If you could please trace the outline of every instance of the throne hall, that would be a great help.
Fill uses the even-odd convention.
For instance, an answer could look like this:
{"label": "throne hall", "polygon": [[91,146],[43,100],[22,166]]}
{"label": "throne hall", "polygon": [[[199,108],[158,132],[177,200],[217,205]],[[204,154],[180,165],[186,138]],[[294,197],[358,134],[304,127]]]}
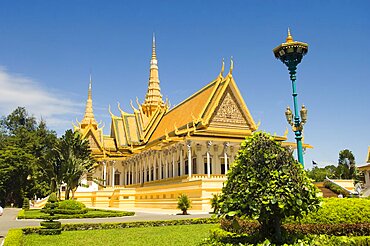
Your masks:
{"label": "throne hall", "polygon": [[[97,166],[93,174],[88,176],[83,180],[84,186],[79,187],[74,197],[90,206],[100,207],[141,208],[176,209],[179,194],[184,193],[188,195],[192,202],[192,209],[210,211],[210,200],[213,194],[219,193],[226,178],[225,174],[230,168],[238,152],[240,144],[245,138],[252,135],[258,128],[233,78],[233,63],[232,59],[229,71],[225,75],[223,63],[221,70],[214,80],[210,82],[176,106],[171,108],[168,102],[163,100],[161,92],[155,39],[153,37],[148,86],[143,104],[136,100],[135,106],[131,101],[132,112],[124,112],[118,104],[119,115],[114,115],[109,108],[111,118],[110,135],[104,135],[93,114],[92,91],[91,78],[89,86],[84,118],[74,126],[74,130],[81,132],[83,138],[88,139],[92,153],[97,162]],[[296,144],[287,142],[287,130],[283,136],[274,136],[276,140],[281,141],[283,145],[294,146]],[[312,147],[304,143],[305,148]]]}

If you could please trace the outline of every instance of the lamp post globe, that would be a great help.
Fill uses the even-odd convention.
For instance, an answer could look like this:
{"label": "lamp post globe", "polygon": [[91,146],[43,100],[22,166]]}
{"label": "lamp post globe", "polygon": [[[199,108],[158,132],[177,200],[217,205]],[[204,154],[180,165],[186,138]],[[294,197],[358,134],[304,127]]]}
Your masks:
{"label": "lamp post globe", "polygon": [[[302,61],[303,56],[307,55],[308,49],[308,44],[302,42],[294,41],[289,29],[288,30],[288,35],[286,39],[286,42],[281,44],[273,49],[274,56],[285,64],[288,68],[292,85],[293,94],[292,92],[294,111],[292,116],[291,115],[290,108],[288,107],[286,112],[285,112],[288,123],[291,125],[293,130],[295,134],[295,138],[297,142],[297,151],[298,161],[304,166],[303,152],[302,141],[302,136],[303,126],[306,122],[307,118],[307,109],[303,106],[299,113],[298,108],[296,84],[296,72],[298,64]],[[301,122],[300,115],[303,118]],[[290,119],[293,116],[293,120]]]}

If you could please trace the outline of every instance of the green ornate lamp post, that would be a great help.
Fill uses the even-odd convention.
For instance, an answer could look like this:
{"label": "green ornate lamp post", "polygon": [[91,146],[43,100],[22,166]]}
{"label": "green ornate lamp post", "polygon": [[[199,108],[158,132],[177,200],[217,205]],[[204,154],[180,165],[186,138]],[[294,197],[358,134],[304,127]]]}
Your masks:
{"label": "green ornate lamp post", "polygon": [[294,114],[288,106],[285,112],[286,118],[288,122],[292,127],[295,134],[295,138],[297,142],[298,161],[304,166],[303,154],[302,143],[302,136],[303,126],[306,122],[307,118],[307,110],[303,104],[299,115],[298,108],[296,85],[296,74],[297,66],[301,61],[304,55],[306,55],[308,51],[308,44],[306,43],[294,41],[288,28],[288,36],[285,43],[283,43],[275,48],[273,50],[275,57],[284,63],[288,68],[292,85],[293,92]]}

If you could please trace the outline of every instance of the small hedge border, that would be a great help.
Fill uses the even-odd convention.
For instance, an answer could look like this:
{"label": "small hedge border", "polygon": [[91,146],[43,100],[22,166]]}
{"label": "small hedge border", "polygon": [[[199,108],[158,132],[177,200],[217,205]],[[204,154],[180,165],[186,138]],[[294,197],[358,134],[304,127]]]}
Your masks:
{"label": "small hedge border", "polygon": [[350,195],[350,193],[346,190],[340,186],[327,180],[325,180],[324,183],[324,187],[329,189],[335,193],[337,194],[341,194],[345,197],[349,197]]}
{"label": "small hedge border", "polygon": [[16,246],[23,245],[23,233],[21,229],[10,229],[7,234],[5,238],[4,245],[2,246]]}
{"label": "small hedge border", "polygon": [[[108,210],[94,209],[86,209],[88,210],[84,213],[73,214],[74,209],[69,211],[73,212],[70,214],[55,214],[52,219],[70,219],[91,218],[101,218],[116,217],[131,216],[135,215],[135,212],[121,211]],[[41,219],[48,220],[50,216],[45,214],[45,215],[36,216],[36,217],[32,216],[28,216],[26,215],[24,210],[21,210],[18,214],[17,218],[20,219]],[[102,213],[96,213],[92,214],[88,213],[90,211],[97,211]]]}
{"label": "small hedge border", "polygon": [[[315,235],[311,234],[309,235],[288,235],[287,241],[283,246],[309,246],[313,245],[318,246],[365,246],[370,245],[370,236],[341,236],[319,235]],[[258,238],[254,235],[251,236],[247,234],[238,234],[225,231],[221,229],[213,229],[211,233],[210,237],[204,240],[200,245],[207,246],[205,245],[214,246],[230,246],[234,245],[243,246],[241,245],[250,246],[270,246],[274,245],[267,238],[263,242],[259,242]]]}
{"label": "small hedge border", "polygon": [[[311,234],[323,234],[335,236],[366,236],[370,235],[370,223],[364,223],[346,224],[285,224],[281,227],[289,234],[302,234],[306,235]],[[221,228],[228,232],[241,234],[242,233],[251,235],[257,233],[260,228],[260,224],[258,222],[239,220],[235,221],[231,220],[223,219],[221,221]]]}
{"label": "small hedge border", "polygon": [[[186,219],[174,220],[152,221],[144,221],[130,222],[108,223],[82,223],[62,224],[62,231],[71,231],[90,230],[113,229],[134,228],[168,226],[181,225],[204,224],[214,224],[219,223],[220,220],[217,218],[198,218],[196,219]],[[27,227],[22,229],[23,233],[27,235],[27,234],[38,233],[41,227]]]}
{"label": "small hedge border", "polygon": [[55,210],[54,208],[54,213],[57,214],[76,215],[74,214],[86,214],[88,211],[89,210],[85,208],[85,209],[76,210],[68,209],[64,209],[56,208]]}

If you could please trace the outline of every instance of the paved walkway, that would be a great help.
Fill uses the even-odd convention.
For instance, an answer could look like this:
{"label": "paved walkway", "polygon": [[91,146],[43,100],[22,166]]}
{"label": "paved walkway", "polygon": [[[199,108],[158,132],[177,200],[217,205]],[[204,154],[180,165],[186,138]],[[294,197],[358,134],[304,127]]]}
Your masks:
{"label": "paved walkway", "polygon": [[[170,220],[180,219],[197,218],[208,218],[212,216],[207,213],[199,211],[189,211],[190,215],[182,216],[184,215],[176,215],[180,210],[162,210],[158,209],[146,210],[134,209],[135,214],[134,216],[103,218],[72,219],[61,219],[62,224],[71,223],[92,223],[117,222],[140,221]],[[41,220],[17,220],[16,217],[20,209],[16,208],[5,208],[3,216],[0,216],[0,245],[2,245],[2,242],[7,233],[9,229],[14,228],[20,228],[30,226],[39,226]]]}

